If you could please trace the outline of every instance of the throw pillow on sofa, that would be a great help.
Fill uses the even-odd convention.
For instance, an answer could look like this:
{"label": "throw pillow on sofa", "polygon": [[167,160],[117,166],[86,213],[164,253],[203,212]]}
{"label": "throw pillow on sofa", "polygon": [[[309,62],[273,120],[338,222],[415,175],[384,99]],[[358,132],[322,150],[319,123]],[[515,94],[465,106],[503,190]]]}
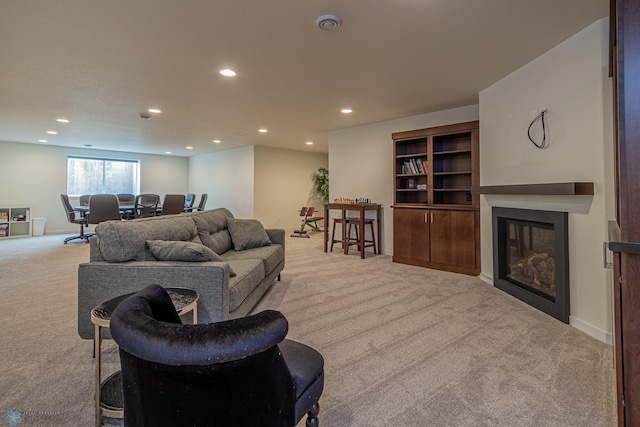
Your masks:
{"label": "throw pillow on sofa", "polygon": [[[160,261],[178,261],[195,262],[218,261],[224,261],[219,255],[209,248],[203,245],[192,242],[178,241],[152,240],[146,242],[151,252],[156,259]],[[235,272],[230,268],[230,276],[236,276]]]}
{"label": "throw pillow on sofa", "polygon": [[262,224],[258,220],[252,219],[237,219],[228,217],[226,220],[229,233],[235,250],[237,251],[271,245],[272,243]]}

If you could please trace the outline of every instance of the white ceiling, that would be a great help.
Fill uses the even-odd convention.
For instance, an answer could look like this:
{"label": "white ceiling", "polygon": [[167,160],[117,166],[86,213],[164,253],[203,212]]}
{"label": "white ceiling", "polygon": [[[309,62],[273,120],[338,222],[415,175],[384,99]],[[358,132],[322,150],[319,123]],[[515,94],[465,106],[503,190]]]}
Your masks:
{"label": "white ceiling", "polygon": [[[479,92],[600,18],[608,16],[609,0],[171,0],[1,0],[0,5],[0,140],[29,143],[44,139],[55,145],[134,152],[188,156],[249,145],[259,145],[326,153],[328,131],[478,103]],[[328,13],[338,14],[344,23],[337,31],[325,32],[315,26],[316,17]],[[137,116],[151,107],[163,111],[146,122]],[[217,71],[228,66],[239,73],[234,79],[220,76]],[[350,116],[339,113],[345,106],[355,110]],[[58,117],[70,119],[68,125],[55,122]],[[270,131],[265,135],[256,131],[263,127]],[[57,131],[58,135],[46,135],[47,130]]]}

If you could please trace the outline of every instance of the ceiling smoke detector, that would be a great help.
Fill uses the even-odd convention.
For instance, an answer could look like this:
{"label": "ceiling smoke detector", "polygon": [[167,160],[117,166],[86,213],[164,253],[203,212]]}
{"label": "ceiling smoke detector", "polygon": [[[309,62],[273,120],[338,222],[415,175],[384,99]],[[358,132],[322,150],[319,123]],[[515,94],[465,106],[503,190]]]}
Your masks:
{"label": "ceiling smoke detector", "polygon": [[151,114],[144,112],[138,114],[139,118],[145,120],[149,120],[151,118]]}
{"label": "ceiling smoke detector", "polygon": [[339,16],[331,14],[326,14],[321,16],[316,19],[316,24],[319,29],[326,31],[331,31],[335,30],[339,28],[341,24],[341,19]]}

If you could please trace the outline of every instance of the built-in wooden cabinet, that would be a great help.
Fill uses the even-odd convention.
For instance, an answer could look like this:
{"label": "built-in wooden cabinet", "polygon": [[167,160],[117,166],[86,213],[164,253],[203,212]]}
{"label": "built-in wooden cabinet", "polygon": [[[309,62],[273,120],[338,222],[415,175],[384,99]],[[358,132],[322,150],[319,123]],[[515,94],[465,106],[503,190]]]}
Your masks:
{"label": "built-in wooden cabinet", "polygon": [[394,146],[394,261],[409,264],[475,275],[479,273],[480,266],[479,245],[479,205],[478,196],[471,193],[471,187],[478,186],[478,154],[479,138],[478,121],[396,133],[392,134]]}

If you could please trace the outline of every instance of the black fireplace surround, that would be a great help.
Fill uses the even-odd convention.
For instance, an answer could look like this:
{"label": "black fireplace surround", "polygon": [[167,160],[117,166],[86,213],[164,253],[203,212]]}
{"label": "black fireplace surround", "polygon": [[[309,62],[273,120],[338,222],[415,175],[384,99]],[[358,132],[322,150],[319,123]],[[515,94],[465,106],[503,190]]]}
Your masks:
{"label": "black fireplace surround", "polygon": [[569,297],[568,232],[568,213],[563,212],[497,207],[492,207],[492,214],[494,285],[498,288],[565,323],[569,323],[570,306]]}

